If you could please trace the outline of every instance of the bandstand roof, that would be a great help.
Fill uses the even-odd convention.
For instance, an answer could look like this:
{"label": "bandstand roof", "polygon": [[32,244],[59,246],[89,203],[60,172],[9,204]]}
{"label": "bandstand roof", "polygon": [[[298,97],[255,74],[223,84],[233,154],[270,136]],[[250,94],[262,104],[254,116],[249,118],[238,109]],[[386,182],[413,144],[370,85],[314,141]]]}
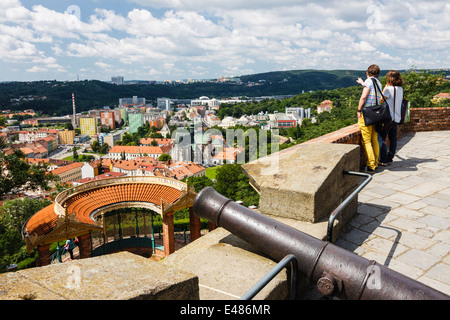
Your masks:
{"label": "bandstand roof", "polygon": [[161,177],[117,177],[108,179],[89,182],[62,192],[57,196],[54,203],[37,212],[24,224],[22,233],[29,252],[36,246],[49,244],[85,234],[93,230],[102,230],[102,226],[95,221],[96,216],[105,212],[124,207],[143,207],[151,209],[162,215],[169,213],[175,210],[192,206],[196,194],[188,188],[187,184],[174,179]]}

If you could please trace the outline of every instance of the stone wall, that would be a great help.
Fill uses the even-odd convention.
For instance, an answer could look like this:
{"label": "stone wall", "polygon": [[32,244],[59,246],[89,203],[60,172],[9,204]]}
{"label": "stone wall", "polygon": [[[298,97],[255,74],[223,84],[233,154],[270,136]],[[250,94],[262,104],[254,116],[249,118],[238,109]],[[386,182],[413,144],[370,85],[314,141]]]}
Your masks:
{"label": "stone wall", "polygon": [[402,134],[408,132],[433,131],[450,130],[450,107],[440,107],[438,108],[412,108],[410,118],[412,119],[407,123],[400,126],[400,130],[399,134]]}

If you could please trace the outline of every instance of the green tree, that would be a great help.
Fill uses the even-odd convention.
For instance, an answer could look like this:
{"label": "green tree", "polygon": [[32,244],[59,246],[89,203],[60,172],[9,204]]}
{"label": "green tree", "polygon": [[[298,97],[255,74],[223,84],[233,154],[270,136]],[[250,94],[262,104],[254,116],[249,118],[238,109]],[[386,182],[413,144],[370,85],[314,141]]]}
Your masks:
{"label": "green tree", "polygon": [[166,161],[171,160],[171,156],[167,154],[161,154],[158,159],[160,161]]}
{"label": "green tree", "polygon": [[43,163],[29,164],[25,159],[25,155],[20,150],[16,150],[11,154],[6,154],[0,149],[0,197],[4,196],[7,192],[17,193],[22,191],[31,190],[35,191],[40,189],[45,190],[50,190],[49,183],[55,179],[54,176],[47,173],[48,164]]}
{"label": "green tree", "polygon": [[94,152],[98,152],[100,150],[100,146],[98,141],[96,140],[91,144],[91,148]]}
{"label": "green tree", "polygon": [[404,79],[404,86],[403,84],[405,98],[410,101],[411,108],[433,107],[431,100],[433,96],[438,93],[441,85],[439,81],[440,78],[444,77],[444,73],[432,72],[425,70],[417,70],[411,69],[407,73],[402,75]]}
{"label": "green tree", "polygon": [[103,143],[99,151],[100,153],[105,154],[110,150],[110,145],[109,147],[108,143]]}
{"label": "green tree", "polygon": [[38,211],[51,204],[52,202],[48,200],[43,200],[23,198],[6,201],[2,207],[0,207],[0,234],[2,235],[0,238],[0,272],[5,272],[7,266],[15,263],[20,264],[20,262],[34,256],[34,254],[28,255],[25,244],[22,238],[21,232],[23,224],[33,215]]}
{"label": "green tree", "polygon": [[77,149],[74,145],[72,152],[73,150],[73,160],[76,161],[78,160],[78,156]]}
{"label": "green tree", "polygon": [[214,186],[214,182],[212,180],[205,176],[203,176],[195,177],[193,176],[188,178],[188,182],[189,186],[193,186],[196,193],[197,192],[198,193],[199,192],[206,187],[211,186],[211,187]]}
{"label": "green tree", "polygon": [[255,190],[251,187],[249,183],[249,178],[245,174],[242,169],[241,165],[237,164],[226,164],[219,167],[216,171],[216,181],[214,187],[219,193],[228,198],[232,199],[236,201],[241,200],[244,206],[258,205],[259,201],[259,196]]}

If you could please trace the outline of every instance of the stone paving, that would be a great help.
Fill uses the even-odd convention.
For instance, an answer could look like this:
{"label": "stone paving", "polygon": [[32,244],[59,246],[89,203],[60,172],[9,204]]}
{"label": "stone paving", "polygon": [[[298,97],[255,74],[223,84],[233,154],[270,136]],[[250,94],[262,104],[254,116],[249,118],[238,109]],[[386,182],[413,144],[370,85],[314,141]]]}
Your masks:
{"label": "stone paving", "polygon": [[348,231],[340,235],[335,244],[352,251],[370,260],[374,260],[396,271],[436,289],[450,295],[450,131],[434,131],[406,134],[399,140],[397,153],[392,164],[386,167],[379,167],[372,180],[361,192],[358,197],[358,214],[350,223]]}

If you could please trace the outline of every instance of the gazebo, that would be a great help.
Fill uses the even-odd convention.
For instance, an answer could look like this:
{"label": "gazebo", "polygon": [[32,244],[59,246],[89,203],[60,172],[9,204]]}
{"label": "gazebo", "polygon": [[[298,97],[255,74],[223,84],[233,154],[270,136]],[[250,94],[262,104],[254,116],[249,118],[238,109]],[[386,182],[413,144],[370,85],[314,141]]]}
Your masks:
{"label": "gazebo", "polygon": [[[163,246],[155,248],[152,233],[148,239],[137,242],[140,247],[151,246],[152,252],[166,257],[175,251],[174,227],[173,214],[176,210],[189,208],[190,240],[192,241],[200,237],[200,220],[192,214],[192,206],[196,193],[185,183],[171,178],[150,176],[113,177],[111,178],[89,182],[66,190],[57,195],[54,203],[39,211],[30,218],[23,226],[22,233],[29,252],[37,247],[39,257],[37,265],[41,266],[51,264],[50,251],[50,244],[77,237],[79,241],[80,258],[91,257],[93,252],[92,239],[92,233],[102,234],[104,245],[108,243],[106,220],[110,212],[118,209],[129,208],[143,208],[148,209],[162,216]],[[136,230],[138,230],[138,217],[136,216]]]}

